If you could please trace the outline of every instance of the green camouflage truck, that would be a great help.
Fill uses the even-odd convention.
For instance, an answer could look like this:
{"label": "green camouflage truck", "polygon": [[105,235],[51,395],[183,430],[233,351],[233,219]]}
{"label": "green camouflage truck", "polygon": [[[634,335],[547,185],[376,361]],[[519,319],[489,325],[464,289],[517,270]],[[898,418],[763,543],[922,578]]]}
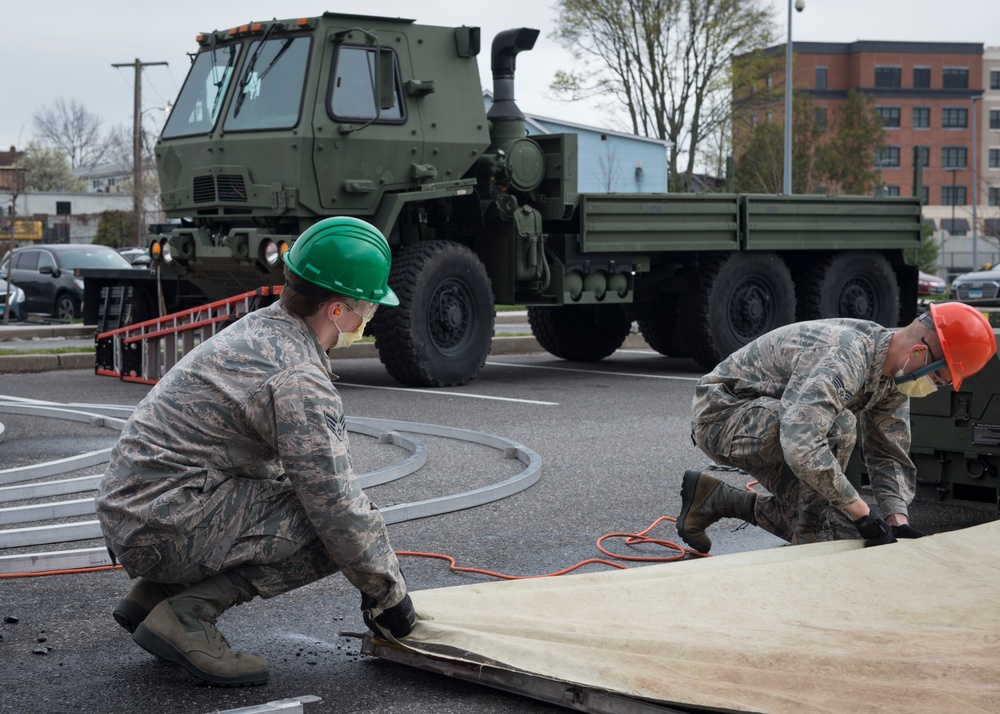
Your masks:
{"label": "green camouflage truck", "polygon": [[620,347],[635,321],[649,344],[663,355],[692,357],[706,368],[757,336],[794,320],[849,315],[894,326],[915,316],[917,272],[903,257],[920,242],[920,201],[900,198],[711,194],[579,194],[575,133],[526,136],[524,118],[513,97],[517,54],[532,49],[539,31],[522,27],[498,33],[492,44],[493,104],[487,114],[478,67],[479,28],[422,26],[410,20],[327,13],[321,16],[259,22],[198,35],[197,53],[155,150],[165,213],[182,223],[167,234],[150,237],[154,261],[219,299],[283,281],[282,253],[306,227],[327,216],[350,215],[370,221],[386,235],[394,253],[390,283],[401,299],[401,307],[379,311],[371,326],[382,362],[395,379],[410,386],[433,387],[463,384],[473,379],[486,360],[494,333],[495,305],[526,305],[533,334],[547,351],[566,360],[599,361]]}

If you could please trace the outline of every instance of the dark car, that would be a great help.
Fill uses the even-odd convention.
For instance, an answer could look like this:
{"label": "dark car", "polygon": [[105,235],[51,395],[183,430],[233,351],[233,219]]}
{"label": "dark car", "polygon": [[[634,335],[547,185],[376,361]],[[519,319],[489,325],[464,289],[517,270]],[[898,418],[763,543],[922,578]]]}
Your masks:
{"label": "dark car", "polygon": [[46,244],[16,248],[7,255],[0,267],[0,272],[8,274],[12,282],[25,292],[25,311],[50,314],[64,321],[81,316],[84,282],[76,271],[87,268],[110,269],[132,269],[131,264],[114,249],[106,246],[74,244]]}
{"label": "dark car", "polygon": [[[26,319],[25,300],[25,292],[6,280],[6,275],[0,271],[0,321],[2,321],[3,315],[9,304],[10,314],[7,321],[22,321]],[[6,295],[10,290],[10,296]]]}

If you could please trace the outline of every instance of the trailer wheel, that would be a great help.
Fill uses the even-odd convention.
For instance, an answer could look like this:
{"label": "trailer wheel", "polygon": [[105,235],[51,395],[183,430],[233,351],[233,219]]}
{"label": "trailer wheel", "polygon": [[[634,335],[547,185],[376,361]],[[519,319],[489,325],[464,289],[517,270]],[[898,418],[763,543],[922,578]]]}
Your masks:
{"label": "trailer wheel", "polygon": [[713,256],[702,261],[699,270],[699,286],[696,291],[684,295],[680,301],[681,334],[692,357],[705,369],[713,369],[719,361],[765,333],[795,320],[795,287],[788,269],[783,260],[772,252],[736,253]]}
{"label": "trailer wheel", "polygon": [[379,309],[371,324],[380,358],[390,375],[403,384],[416,387],[441,387],[465,384],[474,378],[485,362],[491,346],[494,324],[494,306],[490,280],[482,263],[468,247],[447,241],[430,241],[403,248],[393,260],[389,283],[400,299],[399,307]]}
{"label": "trailer wheel", "polygon": [[678,300],[672,296],[660,298],[661,302],[656,306],[648,318],[638,321],[639,329],[649,346],[659,353],[665,356],[682,358],[691,356],[689,352],[684,346],[684,342],[680,334]]}
{"label": "trailer wheel", "polygon": [[614,353],[624,342],[631,328],[631,319],[619,305],[570,305],[557,307],[545,306],[528,306],[528,318],[533,334],[541,346],[551,354],[562,359],[587,362],[600,360]]}
{"label": "trailer wheel", "polygon": [[870,320],[888,327],[898,326],[900,311],[899,287],[894,271],[886,258],[880,254],[848,252],[824,256],[813,264],[798,281],[799,293],[799,319],[805,320],[837,317]]}

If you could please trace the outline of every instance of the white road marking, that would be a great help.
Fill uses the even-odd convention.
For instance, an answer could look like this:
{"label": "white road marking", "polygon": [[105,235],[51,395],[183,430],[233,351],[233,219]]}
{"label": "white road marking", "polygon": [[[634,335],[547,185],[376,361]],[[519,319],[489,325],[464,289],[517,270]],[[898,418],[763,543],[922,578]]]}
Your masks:
{"label": "white road marking", "polygon": [[507,363],[487,361],[486,365],[493,366],[561,371],[582,373],[586,374],[658,379],[689,381],[698,381],[699,377],[691,377],[634,373],[583,369],[514,363]]}
{"label": "white road marking", "polygon": [[550,406],[555,406],[559,404],[558,402],[553,402],[513,398],[466,393],[442,391],[437,389],[423,389],[366,385],[342,382],[336,382],[335,386],[340,387],[340,386],[360,388],[365,389],[376,389],[393,391],[414,392],[424,395],[461,397],[470,398]]}

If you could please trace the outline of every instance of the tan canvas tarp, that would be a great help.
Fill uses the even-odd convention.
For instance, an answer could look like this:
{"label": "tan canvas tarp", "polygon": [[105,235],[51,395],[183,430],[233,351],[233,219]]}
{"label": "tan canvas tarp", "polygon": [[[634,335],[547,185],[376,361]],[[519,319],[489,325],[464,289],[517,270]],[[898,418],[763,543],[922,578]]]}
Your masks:
{"label": "tan canvas tarp", "polygon": [[468,653],[546,678],[655,701],[735,710],[801,714],[805,712],[1000,712],[1000,521],[972,528],[876,548],[845,542],[781,548],[618,571],[507,582],[495,582],[416,592],[412,595],[420,620],[407,644],[422,652]]}

